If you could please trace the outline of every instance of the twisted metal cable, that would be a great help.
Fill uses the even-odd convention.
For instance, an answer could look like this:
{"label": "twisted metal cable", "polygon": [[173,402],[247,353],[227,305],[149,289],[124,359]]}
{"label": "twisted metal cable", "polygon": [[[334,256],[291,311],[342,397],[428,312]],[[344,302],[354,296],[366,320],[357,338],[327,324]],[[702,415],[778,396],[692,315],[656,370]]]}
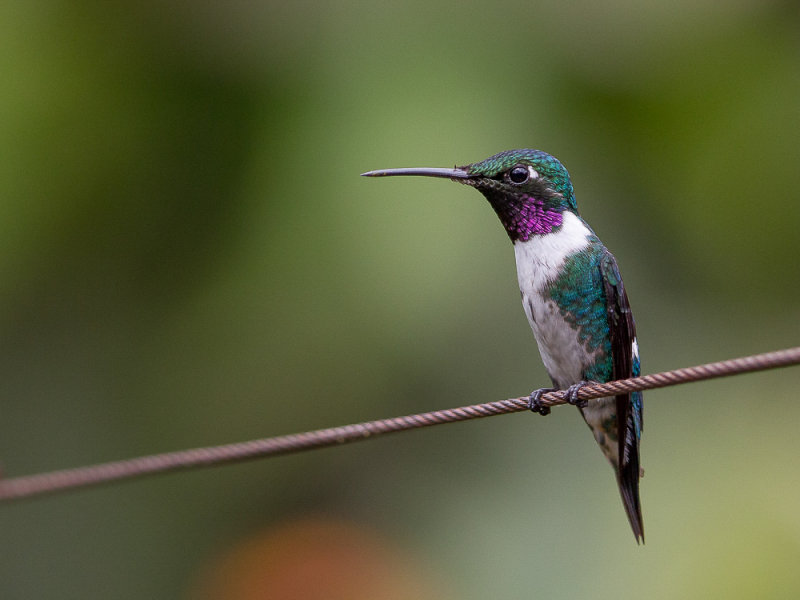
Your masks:
{"label": "twisted metal cable", "polygon": [[[528,409],[528,397],[521,397],[504,400],[342,426],[294,434],[211,447],[183,450],[88,466],[0,480],[0,501],[16,499],[170,471],[208,466],[300,451],[368,439],[377,435],[521,411]],[[622,393],[665,387],[685,383],[800,364],[800,346],[782,350],[599,384],[588,385],[580,390],[577,398],[586,400]],[[566,403],[564,391],[543,393],[540,404],[550,407]]]}

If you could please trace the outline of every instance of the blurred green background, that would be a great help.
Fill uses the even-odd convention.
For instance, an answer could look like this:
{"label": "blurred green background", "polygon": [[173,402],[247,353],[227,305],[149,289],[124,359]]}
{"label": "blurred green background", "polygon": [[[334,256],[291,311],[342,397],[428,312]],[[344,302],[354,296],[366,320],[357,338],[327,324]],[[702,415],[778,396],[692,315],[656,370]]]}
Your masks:
{"label": "blurred green background", "polygon": [[[9,476],[518,396],[549,383],[519,302],[512,248],[490,208],[476,192],[435,179],[366,180],[358,173],[382,167],[462,165],[517,146],[540,148],[558,156],[571,171],[581,212],[619,259],[636,316],[645,373],[797,345],[799,338],[800,13],[795,2],[766,0],[633,2],[373,3],[151,1],[106,3],[11,0],[0,6],[0,461]],[[642,494],[647,546],[635,545],[609,468],[575,410],[558,409],[547,419],[521,414],[408,433],[339,448],[137,481],[0,506],[0,594],[4,598],[370,597],[375,598],[797,598],[800,593],[800,504],[798,370],[791,369],[646,393]],[[276,588],[265,574],[251,597],[232,591],[237,552],[250,552],[254,572],[288,574],[319,552],[308,588]],[[378,577],[382,591],[357,579],[376,570],[341,552],[345,538],[351,549],[405,575]],[[356,582],[348,593],[339,586],[349,568]]]}

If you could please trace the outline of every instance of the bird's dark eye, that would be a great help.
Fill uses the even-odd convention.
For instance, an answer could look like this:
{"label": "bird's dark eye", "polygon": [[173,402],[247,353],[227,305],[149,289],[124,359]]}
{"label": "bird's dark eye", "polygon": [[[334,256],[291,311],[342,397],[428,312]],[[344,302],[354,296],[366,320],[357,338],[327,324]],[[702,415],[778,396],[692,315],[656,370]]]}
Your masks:
{"label": "bird's dark eye", "polygon": [[511,169],[508,173],[508,177],[511,182],[515,184],[520,184],[524,183],[529,179],[530,175],[529,169],[525,166],[521,165],[517,165]]}

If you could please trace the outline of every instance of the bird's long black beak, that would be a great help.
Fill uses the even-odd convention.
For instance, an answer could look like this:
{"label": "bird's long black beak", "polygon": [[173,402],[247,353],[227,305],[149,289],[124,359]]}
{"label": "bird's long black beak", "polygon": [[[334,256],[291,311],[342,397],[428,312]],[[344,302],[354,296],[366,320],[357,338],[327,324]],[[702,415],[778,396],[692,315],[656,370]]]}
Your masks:
{"label": "bird's long black beak", "polygon": [[470,177],[469,173],[463,169],[457,168],[398,168],[390,169],[376,170],[362,173],[362,176],[373,177],[398,176],[423,176],[444,178],[451,179],[466,179]]}

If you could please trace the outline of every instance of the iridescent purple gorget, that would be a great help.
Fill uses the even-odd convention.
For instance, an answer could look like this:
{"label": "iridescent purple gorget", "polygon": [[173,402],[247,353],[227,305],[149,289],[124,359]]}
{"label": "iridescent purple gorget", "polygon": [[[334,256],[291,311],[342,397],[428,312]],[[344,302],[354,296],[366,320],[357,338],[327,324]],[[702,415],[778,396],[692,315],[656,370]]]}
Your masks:
{"label": "iridescent purple gorget", "polygon": [[506,204],[497,211],[502,221],[504,226],[512,240],[527,241],[534,235],[548,234],[562,225],[562,213],[550,208],[545,208],[543,201],[531,196],[524,196],[521,203]]}

